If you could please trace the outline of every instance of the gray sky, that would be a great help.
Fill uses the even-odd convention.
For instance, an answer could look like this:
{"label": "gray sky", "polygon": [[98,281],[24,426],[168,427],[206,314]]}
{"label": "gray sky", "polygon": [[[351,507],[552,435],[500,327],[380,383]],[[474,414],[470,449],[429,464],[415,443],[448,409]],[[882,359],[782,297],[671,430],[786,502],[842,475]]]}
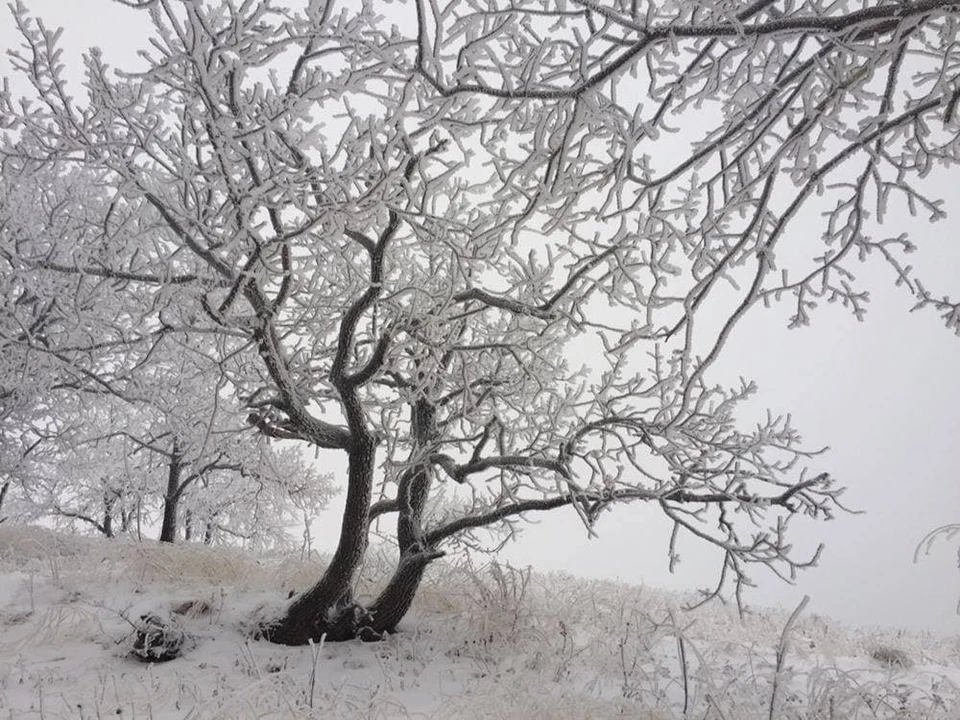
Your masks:
{"label": "gray sky", "polygon": [[[865,322],[860,323],[833,305],[820,310],[810,328],[787,331],[783,309],[756,313],[740,326],[716,371],[734,381],[740,374],[755,379],[761,388],[755,406],[790,413],[809,447],[831,446],[823,463],[848,490],[843,499],[847,506],[865,511],[862,515],[840,515],[831,523],[797,522],[792,536],[798,548],[827,544],[819,567],[803,572],[792,587],[759,570],[753,577],[761,586],[746,596],[754,603],[793,606],[806,594],[812,595],[810,611],[828,614],[850,623],[896,625],[942,633],[960,633],[960,619],[955,612],[960,590],[956,544],[937,543],[931,555],[913,564],[915,544],[932,528],[960,520],[960,342],[932,314],[907,312],[912,304],[908,295],[894,289],[882,271]],[[688,542],[675,576],[668,575],[665,548],[670,528],[655,509],[632,506],[612,512],[599,524],[599,539],[587,540],[571,514],[534,526],[506,556],[519,563],[669,587],[699,587],[713,577],[715,559]],[[931,245],[922,244],[915,264],[938,264],[942,282],[960,280],[960,250],[949,222],[926,230]],[[952,189],[955,207],[960,206],[959,184]]]}
{"label": "gray sky", "polygon": [[[960,587],[956,545],[937,544],[932,555],[914,564],[914,547],[929,530],[949,522],[960,522],[960,339],[948,332],[932,312],[909,314],[910,296],[893,287],[888,269],[873,263],[859,273],[873,292],[866,322],[860,323],[836,306],[821,307],[809,328],[786,331],[787,307],[752,313],[739,327],[714,373],[713,380],[733,382],[741,375],[756,380],[761,388],[755,408],[791,413],[808,446],[832,446],[825,466],[847,488],[846,505],[866,512],[862,515],[842,515],[829,524],[797,521],[793,536],[798,546],[812,548],[822,540],[827,546],[819,567],[804,573],[793,587],[758,569],[754,577],[761,587],[747,595],[749,603],[794,606],[805,593],[812,596],[811,609],[853,623],[891,625],[960,634],[960,618],[955,613]],[[664,587],[691,588],[713,581],[716,558],[691,542],[681,546],[682,561],[674,577],[668,574],[666,549],[669,527],[654,507],[634,506],[616,509],[599,523],[600,538],[589,539],[573,510],[545,516],[502,556],[517,564]],[[65,44],[72,54],[82,47],[101,45],[110,64],[129,62],[141,39],[144,17],[108,1],[25,0],[50,25],[66,25]],[[910,225],[912,238],[920,245],[912,264],[927,272],[932,289],[960,292],[960,249],[956,217],[932,226],[920,219]],[[315,526],[320,543],[331,543],[337,531],[338,503]],[[941,182],[948,211],[960,207],[960,183],[955,173]],[[9,48],[16,40],[6,18],[0,24],[0,47]]]}

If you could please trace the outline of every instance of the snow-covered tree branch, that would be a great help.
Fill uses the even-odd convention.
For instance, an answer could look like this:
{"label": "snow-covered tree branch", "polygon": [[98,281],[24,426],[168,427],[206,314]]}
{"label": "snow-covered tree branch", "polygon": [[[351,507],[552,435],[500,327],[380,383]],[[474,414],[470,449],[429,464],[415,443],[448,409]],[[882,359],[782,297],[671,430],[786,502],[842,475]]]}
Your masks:
{"label": "snow-covered tree branch", "polygon": [[[95,181],[78,202],[86,219],[37,250],[37,228],[5,230],[3,256],[28,278],[60,283],[109,282],[128,290],[115,298],[128,314],[115,315],[118,367],[133,377],[153,364],[152,348],[168,336],[205,344],[208,359],[246,405],[248,423],[267,437],[294,440],[347,459],[346,502],[337,549],[325,574],[263,633],[284,644],[382,634],[403,618],[427,565],[453,542],[475,542],[481,533],[510,533],[527,513],[571,507],[590,528],[612,504],[655,503],[681,533],[718,547],[725,556],[716,592],[747,583],[752,564],[788,577],[817,558],[794,554],[787,536],[793,517],[830,518],[838,507],[839,488],[784,415],[772,414],[755,428],[744,427],[737,410],[757,389],[748,379],[730,388],[711,381],[711,370],[747,314],[766,304],[790,303],[793,326],[809,323],[820,301],[838,301],[862,318],[870,297],[854,278],[858,263],[876,257],[893,270],[893,280],[959,332],[955,302],[917,277],[902,257],[914,247],[906,234],[883,235],[890,214],[909,212],[937,221],[946,211],[926,177],[934,166],[953,168],[959,155],[960,52],[951,39],[960,25],[960,5],[939,0],[875,4],[760,0],[750,3],[523,0],[369,3],[311,2],[300,12],[262,2],[144,3],[155,30],[139,67],[113,69],[97,50],[86,54],[83,97],[71,96],[54,34],[19,8],[14,14],[25,43],[13,62],[34,90],[27,99],[6,95],[5,175],[29,177],[78,167]],[[351,593],[373,520],[390,521],[401,558],[396,575],[371,604],[359,604]],[[98,377],[118,391],[117,380],[58,350],[82,387]],[[76,216],[45,208],[39,217],[60,223]]]}

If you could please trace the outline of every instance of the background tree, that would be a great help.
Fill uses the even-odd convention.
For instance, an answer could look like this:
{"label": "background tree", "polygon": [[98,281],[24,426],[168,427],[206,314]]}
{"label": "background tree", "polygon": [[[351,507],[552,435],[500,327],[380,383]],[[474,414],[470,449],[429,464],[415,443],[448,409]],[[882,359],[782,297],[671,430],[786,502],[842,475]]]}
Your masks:
{"label": "background tree", "polygon": [[[177,294],[177,287],[192,282],[190,276],[145,276],[136,269],[145,243],[156,252],[150,219],[136,216],[108,193],[96,168],[7,155],[0,199],[0,258],[5,309],[0,348],[3,449],[0,503],[19,485],[17,517],[81,522],[111,538],[117,532],[158,523],[160,541],[173,542],[178,533],[178,508],[198,480],[222,492],[216,502],[201,502],[205,540],[226,536],[262,546],[289,538],[279,523],[294,509],[311,516],[327,503],[331,490],[328,478],[307,465],[299,454],[255,438],[215,357],[230,356],[229,339],[177,334],[178,315],[191,312],[190,295]],[[108,263],[129,257],[128,273],[113,273]],[[274,516],[266,516],[256,504],[269,498]],[[241,475],[242,482],[221,480],[222,473]],[[253,502],[253,507],[239,514],[234,506]]]}
{"label": "background tree", "polygon": [[56,421],[43,404],[38,402],[24,403],[22,394],[16,390],[6,389],[7,394],[0,419],[0,523],[9,516],[21,520],[34,520],[42,515],[44,510],[29,502],[24,502],[24,495],[35,490],[36,485],[51,461],[55,446],[70,434],[70,428],[66,428]]}
{"label": "background tree", "polygon": [[68,434],[60,434],[47,443],[45,462],[37,468],[28,482],[24,482],[19,495],[33,517],[51,520],[59,527],[75,527],[79,525],[100,533],[109,538],[132,531],[139,531],[144,523],[149,523],[153,503],[149,495],[149,471],[142,458],[123,442],[96,442],[93,438],[109,421],[128,428],[130,416],[135,414],[129,406],[110,396],[111,402],[103,396],[82,396],[76,393],[60,393],[50,415],[60,424],[73,430]]}
{"label": "background tree", "polygon": [[[831,517],[839,490],[802,447],[787,417],[773,415],[754,429],[740,427],[735,410],[756,388],[748,381],[730,389],[709,382],[709,371],[745,315],[759,304],[790,301],[793,325],[806,324],[819,301],[840,301],[860,318],[869,296],[852,275],[857,261],[879,255],[920,305],[940,311],[951,329],[960,327],[957,305],[928,291],[901,258],[912,246],[905,235],[873,237],[888,213],[905,209],[939,219],[944,211],[923,178],[929,167],[956,163],[959,51],[949,40],[960,19],[955,3],[929,0],[863,7],[824,2],[676,3],[509,0],[485,4],[309,2],[302,13],[260,4],[164,2],[146,2],[155,31],[139,72],[113,71],[97,51],[87,54],[84,99],[67,94],[54,34],[16,12],[25,45],[14,62],[36,90],[30,103],[7,99],[4,110],[14,121],[4,151],[26,173],[30,162],[82,166],[97,174],[109,203],[153,238],[98,264],[98,272],[158,296],[175,291],[175,332],[218,337],[218,364],[250,408],[249,422],[268,437],[297,440],[347,458],[346,501],[338,546],[324,575],[263,632],[285,644],[381,635],[403,618],[426,567],[449,544],[488,529],[507,533],[524,514],[569,506],[590,526],[612,503],[653,502],[674,522],[671,560],[679,534],[688,533],[724,551],[717,593],[729,582],[738,594],[754,564],[788,577],[817,558],[793,556],[786,533],[793,516]],[[373,519],[392,516],[400,563],[378,597],[361,604],[351,593]]]}
{"label": "background tree", "polygon": [[[116,352],[127,341],[117,335],[129,331],[129,318],[114,324],[108,297],[104,297],[102,277],[60,273],[38,273],[35,263],[48,263],[54,244],[62,242],[65,254],[80,249],[66,244],[83,240],[100,205],[91,176],[75,172],[68,176],[47,171],[42,164],[31,163],[29,172],[23,172],[25,166],[4,157],[0,177],[0,406],[0,473],[3,477],[2,500],[6,500],[20,486],[26,487],[38,479],[55,446],[67,442],[76,429],[62,418],[62,411],[71,405],[70,393],[83,389],[96,392],[114,392],[115,383],[123,373],[126,359],[134,357],[132,345]],[[29,504],[19,509],[17,515],[30,514]]]}
{"label": "background tree", "polygon": [[203,408],[199,402],[210,399],[209,387],[200,378],[189,378],[181,362],[181,377],[158,387],[151,402],[129,401],[110,395],[62,396],[54,413],[59,422],[75,429],[68,435],[61,433],[47,441],[43,463],[36,467],[22,489],[21,513],[33,518],[46,517],[68,527],[80,523],[109,537],[119,534],[154,535],[162,542],[174,542],[178,539],[239,544],[260,548],[291,547],[290,528],[314,516],[326,505],[333,490],[329,478],[312,466],[297,448],[282,448],[243,423],[243,415],[228,413],[229,398],[220,397],[218,406]]}

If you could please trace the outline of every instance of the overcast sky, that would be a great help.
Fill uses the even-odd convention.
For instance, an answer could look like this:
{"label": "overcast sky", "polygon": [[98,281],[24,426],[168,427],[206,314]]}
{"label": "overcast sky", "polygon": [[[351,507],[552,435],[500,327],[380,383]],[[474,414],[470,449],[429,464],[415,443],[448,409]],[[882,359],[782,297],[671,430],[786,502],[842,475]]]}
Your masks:
{"label": "overcast sky", "polygon": [[[810,328],[787,331],[784,311],[756,312],[738,328],[717,371],[731,381],[742,375],[755,379],[761,388],[755,406],[790,413],[809,447],[831,446],[824,465],[848,490],[843,499],[848,506],[865,512],[860,515],[840,515],[831,523],[797,522],[792,536],[799,548],[827,544],[819,567],[803,572],[793,588],[768,575],[754,575],[761,587],[746,596],[755,603],[794,606],[806,593],[812,596],[810,609],[854,623],[894,625],[946,633],[960,633],[956,606],[960,591],[956,544],[937,543],[931,555],[914,564],[914,546],[931,528],[960,520],[960,341],[929,313],[910,314],[911,298],[892,287],[885,272],[861,273],[873,280],[874,298],[863,324],[831,305],[818,312]],[[716,560],[689,542],[675,577],[668,575],[665,548],[670,528],[655,509],[632,506],[613,511],[598,527],[600,538],[587,541],[572,517],[553,519],[529,530],[521,544],[505,553],[514,561],[602,577],[616,577],[657,586],[697,587],[707,582]],[[955,221],[925,229],[916,265],[929,264],[942,282],[960,286],[960,252]],[[954,200],[947,206],[960,207],[960,182],[945,190]]]}
{"label": "overcast sky", "polygon": [[[761,388],[756,411],[790,412],[808,447],[831,445],[826,467],[849,489],[843,500],[864,515],[842,515],[830,523],[799,522],[793,529],[797,546],[812,548],[822,540],[827,546],[819,567],[803,574],[795,586],[787,586],[769,574],[756,573],[760,588],[747,595],[752,603],[794,606],[804,594],[812,595],[811,609],[853,623],[894,625],[960,635],[960,618],[955,613],[960,587],[956,545],[938,544],[931,555],[914,564],[914,546],[934,527],[960,519],[960,343],[931,312],[909,314],[910,296],[893,286],[886,267],[866,266],[860,275],[872,290],[873,301],[863,324],[833,305],[816,312],[811,328],[786,331],[787,308],[755,312],[740,325],[712,379],[733,382],[741,375],[756,380]],[[682,561],[674,577],[668,574],[666,549],[669,527],[654,507],[623,506],[604,517],[598,528],[601,537],[589,540],[573,511],[555,513],[530,526],[521,540],[502,554],[513,563],[665,587],[695,588],[713,581],[717,559],[694,544],[681,545]],[[71,53],[92,45],[102,46],[110,63],[121,66],[132,58],[146,18],[106,0],[24,0],[52,25],[66,25],[65,45]],[[920,245],[912,263],[927,273],[932,287],[960,294],[960,247],[957,216],[932,226],[921,220],[911,225],[912,238]],[[960,209],[960,171],[941,179],[947,210]],[[338,505],[317,524],[317,538],[329,544],[336,534]],[[9,48],[16,40],[8,21],[0,19],[0,47]]]}

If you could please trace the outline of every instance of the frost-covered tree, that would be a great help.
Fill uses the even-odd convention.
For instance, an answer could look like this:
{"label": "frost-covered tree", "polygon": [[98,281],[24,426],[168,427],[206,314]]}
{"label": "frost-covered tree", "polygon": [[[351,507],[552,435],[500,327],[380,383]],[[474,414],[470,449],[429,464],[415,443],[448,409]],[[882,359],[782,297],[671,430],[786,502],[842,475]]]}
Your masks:
{"label": "frost-covered tree", "polygon": [[81,523],[107,536],[135,532],[139,537],[155,531],[160,542],[175,542],[178,538],[242,544],[253,547],[290,546],[290,527],[316,515],[326,504],[333,490],[328,475],[320,472],[296,448],[282,448],[246,424],[235,403],[183,358],[177,363],[168,362],[161,373],[153,372],[146,387],[138,377],[139,393],[128,399],[110,394],[61,394],[54,414],[61,426],[73,428],[68,437],[62,433],[48,443],[45,462],[37,466],[22,492],[33,517],[47,517],[66,524]]}
{"label": "frost-covered tree", "polygon": [[[0,504],[16,495],[18,487],[29,491],[58,445],[68,442],[75,429],[59,417],[69,393],[83,389],[108,393],[135,355],[134,348],[139,344],[128,318],[119,323],[114,322],[128,302],[110,303],[117,293],[103,293],[103,278],[63,273],[40,273],[24,259],[35,259],[42,264],[50,260],[53,241],[64,244],[63,252],[78,252],[77,243],[88,230],[99,209],[90,175],[71,173],[57,176],[32,165],[28,173],[19,162],[11,173],[10,158],[3,158],[0,175],[0,483]],[[16,512],[17,516],[31,515],[29,504]]]}
{"label": "frost-covered tree", "polygon": [[236,450],[245,463],[243,472],[220,471],[204,474],[185,498],[185,538],[210,543],[238,544],[253,550],[303,548],[303,539],[300,535],[329,500],[334,488],[327,473],[323,473],[303,455],[302,448],[294,446],[279,447],[262,435],[258,438],[237,434],[235,438],[245,444]]}
{"label": "frost-covered tree", "polygon": [[[88,398],[76,393],[59,393],[43,410],[59,430],[43,443],[44,452],[41,459],[30,464],[29,472],[22,477],[15,497],[19,500],[17,517],[34,520],[43,518],[60,527],[91,527],[108,538],[137,527],[149,507],[141,506],[145,493],[138,492],[147,476],[137,456],[129,453],[128,448],[119,443],[93,443],[89,434],[98,432],[110,411],[101,398]],[[130,409],[121,404],[123,419],[125,424]]]}
{"label": "frost-covered tree", "polygon": [[[222,369],[231,341],[206,335],[185,336],[175,330],[178,316],[191,311],[191,296],[176,292],[185,278],[173,276],[146,285],[136,271],[121,277],[112,272],[110,263],[157,251],[151,223],[111,196],[97,167],[6,155],[0,189],[0,297],[5,311],[0,319],[0,508],[14,490],[16,517],[82,523],[111,538],[115,533],[157,525],[161,542],[174,542],[185,509],[204,522],[203,539],[233,539],[256,545],[274,545],[288,536],[282,522],[294,511],[311,516],[326,504],[332,488],[327,476],[310,467],[300,452],[279,449],[245,422],[246,413]],[[215,502],[210,500],[210,487],[220,490]],[[208,488],[206,493],[193,492],[198,482]]]}
{"label": "frost-covered tree", "polygon": [[65,440],[70,430],[57,421],[49,411],[49,407],[37,400],[28,404],[23,402],[23,394],[7,390],[0,416],[0,522],[10,516],[19,520],[34,520],[43,515],[43,509],[26,500],[25,495],[32,491],[55,454],[55,447]]}
{"label": "frost-covered tree", "polygon": [[328,473],[321,473],[295,448],[280,446],[245,423],[246,414],[226,391],[191,361],[188,348],[178,344],[172,349],[184,354],[176,360],[162,344],[154,347],[149,372],[124,385],[124,394],[69,390],[50,393],[55,400],[30,406],[32,423],[23,412],[5,417],[4,482],[0,489],[0,499],[5,499],[12,486],[17,503],[13,516],[23,519],[49,518],[62,525],[84,524],[108,537],[135,531],[139,536],[156,531],[161,542],[173,542],[178,538],[237,543],[255,547],[289,546],[291,525],[315,516],[326,504],[333,490]]}
{"label": "frost-covered tree", "polygon": [[[86,54],[82,96],[65,79],[55,33],[15,11],[24,42],[13,62],[34,89],[28,100],[7,94],[1,111],[11,122],[3,150],[12,172],[78,165],[95,174],[116,219],[103,219],[111,243],[128,236],[128,252],[64,258],[32,266],[99,274],[151,296],[175,297],[161,323],[170,333],[217,338],[218,362],[249,408],[249,423],[269,437],[298,441],[346,458],[346,499],[338,545],[325,574],[262,632],[283,644],[381,635],[404,617],[427,565],[449,545],[487,531],[509,533],[525,514],[568,507],[590,527],[611,504],[653,503],[674,523],[671,558],[679,535],[688,534],[723,551],[719,584],[740,589],[753,565],[787,576],[816,559],[792,554],[786,531],[793,516],[831,517],[840,491],[804,448],[787,418],[773,414],[757,427],[743,427],[735,412],[755,386],[722,387],[709,374],[747,312],[780,300],[793,308],[791,325],[806,324],[820,301],[840,301],[860,318],[868,298],[853,276],[858,262],[878,257],[917,301],[960,329],[957,304],[928,290],[901,258],[913,246],[899,228],[888,238],[881,229],[886,216],[907,211],[937,220],[945,214],[924,176],[935,166],[953,168],[958,154],[960,79],[960,7],[942,0],[877,3],[776,0],[740,2],[546,0],[309,2],[299,11],[264,2],[143,0],[154,29],[137,67],[113,69],[98,50]],[[361,602],[352,591],[376,519],[391,519],[400,562],[376,598]]]}

